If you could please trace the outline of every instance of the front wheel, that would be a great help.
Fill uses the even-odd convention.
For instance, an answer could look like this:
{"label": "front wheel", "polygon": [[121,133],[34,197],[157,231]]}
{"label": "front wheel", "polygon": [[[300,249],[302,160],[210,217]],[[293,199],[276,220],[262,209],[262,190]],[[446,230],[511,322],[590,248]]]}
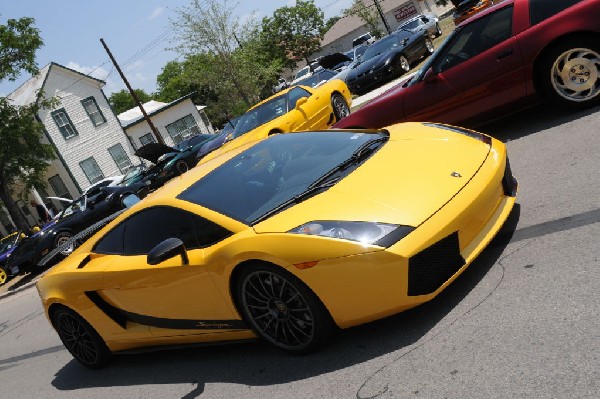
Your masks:
{"label": "front wheel", "polygon": [[8,273],[5,268],[6,267],[0,266],[0,286],[3,285],[10,280],[10,277]]}
{"label": "front wheel", "polygon": [[410,65],[407,58],[403,55],[400,55],[400,56],[398,60],[399,67],[400,65],[401,74],[403,74],[409,71],[410,69]]}
{"label": "front wheel", "polygon": [[425,45],[427,53],[427,55],[432,55],[435,49],[434,46],[432,42],[429,38],[426,38],[425,41]]}
{"label": "front wheel", "polygon": [[75,312],[65,307],[62,307],[52,313],[51,318],[52,324],[56,330],[63,344],[75,359],[85,366],[92,369],[97,369],[106,365],[110,359],[110,351],[103,340],[90,324]]}
{"label": "front wheel", "polygon": [[588,39],[581,39],[572,43],[564,43],[556,46],[547,54],[542,63],[543,80],[541,81],[542,89],[547,98],[558,103],[578,108],[590,106],[600,103],[600,46],[596,41]]}
{"label": "front wheel", "polygon": [[61,248],[60,253],[61,255],[66,256],[70,255],[75,249],[75,243],[71,241],[72,235],[67,232],[61,232],[56,236],[55,243],[55,248]]}
{"label": "front wheel", "polygon": [[236,287],[238,302],[245,320],[250,324],[257,335],[276,347],[287,352],[299,354],[314,351],[328,339],[333,330],[333,323],[328,312],[313,292],[302,282],[293,275],[282,269],[268,265],[256,265],[243,270],[237,282]]}
{"label": "front wheel", "polygon": [[340,94],[334,93],[331,98],[332,109],[337,122],[350,114],[350,109],[347,103],[344,98]]}

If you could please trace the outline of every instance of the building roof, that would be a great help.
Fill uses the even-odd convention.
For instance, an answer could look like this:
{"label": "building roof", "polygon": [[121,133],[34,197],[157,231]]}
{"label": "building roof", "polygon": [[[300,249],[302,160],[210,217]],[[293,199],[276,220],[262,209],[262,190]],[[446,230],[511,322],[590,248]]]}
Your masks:
{"label": "building roof", "polygon": [[37,75],[28,80],[7,96],[8,99],[12,101],[13,105],[22,106],[30,104],[38,100],[39,92],[43,87],[52,68],[59,68],[64,70],[81,76],[80,80],[85,79],[94,80],[92,81],[99,82],[103,86],[105,82],[82,73],[53,62],[51,62],[42,68]]}
{"label": "building roof", "polygon": [[[193,93],[187,95],[179,98],[169,103],[165,103],[152,100],[142,104],[146,112],[149,117],[156,115],[178,104],[191,97]],[[135,107],[116,116],[124,129],[129,128],[145,120],[141,111],[138,107]]]}

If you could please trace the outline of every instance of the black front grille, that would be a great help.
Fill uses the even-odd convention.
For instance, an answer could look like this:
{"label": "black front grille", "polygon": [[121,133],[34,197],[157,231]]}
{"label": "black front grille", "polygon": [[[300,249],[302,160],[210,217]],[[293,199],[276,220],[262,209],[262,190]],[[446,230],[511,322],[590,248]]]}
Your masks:
{"label": "black front grille", "polygon": [[465,264],[465,259],[461,256],[459,246],[458,231],[446,237],[420,252],[409,259],[408,282],[408,295],[412,296],[429,294],[434,292],[451,277]]}

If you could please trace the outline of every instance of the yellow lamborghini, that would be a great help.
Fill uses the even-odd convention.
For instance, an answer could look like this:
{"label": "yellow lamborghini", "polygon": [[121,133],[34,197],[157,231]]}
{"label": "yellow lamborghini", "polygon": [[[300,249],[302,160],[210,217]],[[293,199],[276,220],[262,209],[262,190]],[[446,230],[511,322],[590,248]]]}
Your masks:
{"label": "yellow lamborghini", "polygon": [[248,143],[263,139],[273,134],[297,131],[326,129],[341,119],[349,115],[352,98],[347,86],[342,80],[332,80],[316,88],[305,86],[294,86],[284,90],[266,99],[252,107],[243,115],[239,119],[227,142],[217,150],[207,155],[199,152],[200,162],[206,161],[226,152]]}
{"label": "yellow lamborghini", "polygon": [[406,123],[379,130],[326,130],[277,135],[223,154],[178,177],[114,219],[36,283],[48,318],[71,355],[90,369],[104,365],[112,352],[157,345],[203,343],[260,337],[280,349],[294,353],[310,352],[323,344],[336,327],[345,328],[391,315],[431,300],[460,275],[500,229],[515,203],[517,184],[511,173],[504,144],[474,131],[437,124]]}

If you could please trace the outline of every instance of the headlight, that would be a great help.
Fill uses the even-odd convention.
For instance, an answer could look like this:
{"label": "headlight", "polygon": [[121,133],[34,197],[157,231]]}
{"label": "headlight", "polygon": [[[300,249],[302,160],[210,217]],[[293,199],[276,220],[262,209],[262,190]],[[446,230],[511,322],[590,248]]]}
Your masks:
{"label": "headlight", "polygon": [[355,241],[365,244],[372,244],[387,247],[393,244],[411,232],[414,228],[409,226],[372,222],[334,221],[314,221],[302,225],[289,231],[289,233],[298,234],[316,235],[326,237]]}

